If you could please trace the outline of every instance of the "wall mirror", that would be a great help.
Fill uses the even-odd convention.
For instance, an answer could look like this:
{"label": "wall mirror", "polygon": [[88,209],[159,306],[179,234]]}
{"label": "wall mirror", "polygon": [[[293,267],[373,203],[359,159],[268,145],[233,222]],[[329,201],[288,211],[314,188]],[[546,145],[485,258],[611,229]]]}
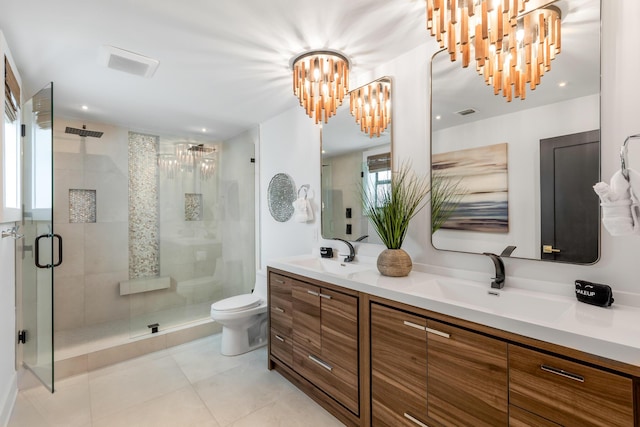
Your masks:
{"label": "wall mirror", "polygon": [[[389,184],[391,176],[392,132],[392,122],[388,123],[387,127],[378,135],[365,132],[350,111],[350,102],[351,94],[357,94],[359,90],[372,84],[378,87],[385,86],[391,94],[391,77],[384,77],[350,92],[337,112],[322,128],[321,147],[322,153],[321,184],[322,202],[321,219],[322,235],[324,239],[339,238],[351,241],[362,241],[370,243],[382,243],[363,214],[359,190],[367,188],[371,191]],[[391,111],[390,98],[386,106]]]}
{"label": "wall mirror", "polygon": [[460,60],[451,62],[446,50],[433,55],[431,66],[431,138],[432,180],[442,178],[458,185],[457,193],[461,196],[452,215],[439,230],[432,233],[432,244],[437,249],[473,253],[493,252],[519,258],[586,264],[597,262],[599,255],[599,203],[592,187],[600,178],[600,0],[561,0],[550,3],[562,14],[561,49],[534,91],[527,85],[525,99],[514,98],[509,102],[500,94],[494,96],[494,90],[476,71],[473,59],[468,68],[462,68]]}

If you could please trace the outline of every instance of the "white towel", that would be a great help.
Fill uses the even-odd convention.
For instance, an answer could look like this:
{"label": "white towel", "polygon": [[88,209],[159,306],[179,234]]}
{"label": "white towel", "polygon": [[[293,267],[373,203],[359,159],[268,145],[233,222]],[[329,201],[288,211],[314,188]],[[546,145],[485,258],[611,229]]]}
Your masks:
{"label": "white towel", "polygon": [[294,220],[298,222],[307,222],[313,220],[313,211],[311,207],[310,202],[305,198],[298,198],[293,202],[294,212]]}
{"label": "white towel", "polygon": [[640,173],[629,169],[630,178],[629,181],[622,175],[621,170],[614,173],[609,184],[602,182],[597,183],[593,187],[595,192],[600,197],[602,209],[602,220],[603,224],[609,233],[613,236],[619,236],[635,234],[640,234],[640,227],[639,218],[640,209],[633,185],[635,183],[636,189],[640,190]]}

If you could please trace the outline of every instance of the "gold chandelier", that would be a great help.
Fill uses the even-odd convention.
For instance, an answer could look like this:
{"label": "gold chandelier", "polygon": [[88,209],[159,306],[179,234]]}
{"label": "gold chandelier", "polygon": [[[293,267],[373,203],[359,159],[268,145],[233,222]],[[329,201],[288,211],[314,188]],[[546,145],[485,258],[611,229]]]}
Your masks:
{"label": "gold chandelier", "polygon": [[314,118],[317,125],[321,120],[327,123],[329,117],[333,116],[348,91],[349,69],[349,62],[346,57],[338,53],[329,51],[312,51],[301,55],[294,59],[292,67],[293,71],[293,90],[309,117]]}
{"label": "gold chandelier", "polygon": [[460,55],[463,67],[468,67],[472,59],[475,59],[477,72],[484,77],[486,83],[493,86],[495,94],[502,93],[509,103],[514,96],[525,100],[527,84],[533,91],[540,83],[540,78],[551,69],[551,62],[561,50],[561,15],[559,9],[548,5],[556,0],[427,0],[427,27],[436,38],[442,48],[446,48],[452,61],[456,61]]}
{"label": "gold chandelier", "polygon": [[391,120],[391,114],[390,83],[386,79],[382,79],[356,89],[350,92],[350,110],[363,132],[368,134],[370,138],[377,137],[386,129]]}

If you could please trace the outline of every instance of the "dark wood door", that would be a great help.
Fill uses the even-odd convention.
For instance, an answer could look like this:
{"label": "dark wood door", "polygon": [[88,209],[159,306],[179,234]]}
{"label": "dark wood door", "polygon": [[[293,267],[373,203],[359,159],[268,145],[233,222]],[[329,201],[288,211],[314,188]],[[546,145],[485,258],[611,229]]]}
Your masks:
{"label": "dark wood door", "polygon": [[600,180],[599,154],[600,150],[600,130],[579,133],[540,140],[541,243],[541,259],[575,263],[595,263],[599,256],[599,200],[591,187]]}

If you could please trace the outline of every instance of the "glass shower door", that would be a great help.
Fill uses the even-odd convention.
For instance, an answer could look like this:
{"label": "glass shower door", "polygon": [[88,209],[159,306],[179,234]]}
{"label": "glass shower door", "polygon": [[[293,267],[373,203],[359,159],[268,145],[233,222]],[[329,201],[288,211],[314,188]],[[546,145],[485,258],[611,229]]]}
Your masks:
{"label": "glass shower door", "polygon": [[23,329],[20,337],[23,342],[23,362],[26,368],[33,372],[47,388],[54,392],[53,333],[53,269],[62,262],[62,239],[53,232],[53,86],[51,82],[23,105],[22,115],[23,127],[23,217],[22,222],[24,238],[18,248],[18,261],[21,265],[22,283],[22,319]]}

